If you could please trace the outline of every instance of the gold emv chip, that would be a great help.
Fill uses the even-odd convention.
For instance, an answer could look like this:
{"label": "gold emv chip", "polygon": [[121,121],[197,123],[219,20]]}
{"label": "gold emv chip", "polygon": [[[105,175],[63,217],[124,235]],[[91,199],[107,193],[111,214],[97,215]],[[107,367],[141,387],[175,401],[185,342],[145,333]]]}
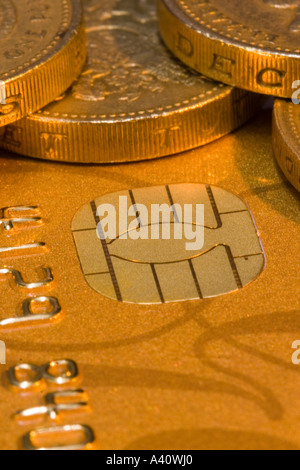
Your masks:
{"label": "gold emv chip", "polygon": [[98,198],[81,208],[73,220],[72,229],[83,273],[88,284],[102,295],[121,302],[144,304],[156,304],[201,299],[215,297],[239,290],[257,278],[265,267],[265,257],[261,242],[251,213],[246,203],[237,196],[221,188],[198,184],[179,184],[173,185],[130,190],[106,195]]}

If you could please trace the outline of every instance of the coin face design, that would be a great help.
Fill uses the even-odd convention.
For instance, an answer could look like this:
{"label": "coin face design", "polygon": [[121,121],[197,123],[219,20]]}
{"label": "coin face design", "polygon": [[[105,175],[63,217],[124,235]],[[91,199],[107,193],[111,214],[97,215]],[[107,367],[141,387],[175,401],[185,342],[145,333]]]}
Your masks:
{"label": "coin face design", "polygon": [[[240,41],[261,50],[270,50],[270,52],[281,51],[290,54],[300,52],[297,35],[300,31],[300,6],[298,1],[294,0],[288,2],[285,0],[253,0],[250,5],[247,0],[210,0],[203,2],[192,0],[175,0],[174,3],[182,7],[185,12],[198,21],[201,14],[200,24],[205,26],[208,30],[219,34],[223,37],[235,41]],[[231,27],[227,28],[230,21]],[[215,21],[218,19],[223,21]]]}
{"label": "coin face design", "polygon": [[273,147],[275,156],[279,165],[286,177],[299,192],[300,190],[300,106],[291,102],[277,100],[275,103],[273,113]]}
{"label": "coin face design", "polygon": [[82,18],[82,9],[80,0],[56,0],[49,2],[45,0],[1,0],[0,5],[0,79],[6,90],[6,102],[1,104],[0,111],[0,126],[5,125],[39,109],[55,99],[70,86],[80,73],[85,60],[85,33]]}
{"label": "coin face design", "polygon": [[[73,99],[80,101],[78,105],[85,108],[89,119],[93,113],[98,113],[100,101],[102,114],[109,118],[119,115],[119,117],[140,116],[147,114],[152,115],[153,102],[159,101],[160,107],[166,110],[171,106],[175,107],[174,92],[179,102],[185,99],[191,101],[199,95],[197,88],[206,85],[209,92],[209,84],[171,58],[169,53],[161,45],[156,26],[157,20],[155,2],[147,0],[137,2],[133,0],[119,1],[113,0],[105,9],[103,4],[96,1],[86,1],[86,15],[89,55],[89,63],[81,76],[72,88],[71,93]],[[101,48],[94,46],[101,43]]]}
{"label": "coin face design", "polygon": [[170,49],[185,63],[212,78],[247,89],[273,95],[291,97],[293,92],[292,84],[300,68],[300,50],[298,42],[298,35],[300,31],[300,4],[295,0],[254,0],[250,3],[246,0],[206,0],[202,2],[194,0],[160,0],[160,27],[163,38]]}
{"label": "coin face design", "polygon": [[[222,295],[239,290],[259,276],[265,265],[264,252],[252,217],[245,203],[238,197],[222,189],[205,185],[184,184],[131,190],[107,195],[99,198],[84,207],[78,212],[73,221],[72,229],[83,273],[89,285],[104,296],[123,302],[146,304],[155,304],[208,298]],[[99,230],[104,234],[104,220],[100,217],[101,207],[107,211],[111,206],[119,223],[114,238],[110,233],[100,237]],[[204,242],[200,245],[188,247],[188,240],[192,239],[191,232],[181,231],[182,236],[178,236],[178,228],[185,229],[187,224],[194,228],[202,226]],[[189,222],[184,212],[185,208],[197,204],[202,205],[204,209],[204,218],[199,221],[193,213]],[[123,203],[131,216],[131,223],[123,225],[124,218]],[[160,218],[153,218],[153,204],[159,205],[162,211]],[[166,236],[164,230],[169,222],[171,228]]]}
{"label": "coin face design", "polygon": [[209,95],[217,96],[223,92],[223,87],[204,80],[171,58],[170,54],[161,44],[157,29],[156,6],[152,0],[110,0],[105,4],[96,0],[85,0],[85,17],[88,42],[88,63],[80,77],[63,100],[49,106],[45,113],[41,111],[42,115],[61,113],[71,116],[76,106],[80,111],[78,119],[93,120],[92,116],[108,120],[135,118],[162,113],[184,107],[183,101],[191,105],[200,100],[206,100]]}
{"label": "coin face design", "polygon": [[17,145],[13,145],[14,139],[6,138],[3,145],[18,153],[35,157],[85,163],[97,162],[101,163],[140,160],[169,155],[208,143],[233,130],[247,120],[260,107],[260,99],[256,96],[205,79],[184,66],[164,47],[158,34],[156,4],[153,0],[111,0],[104,2],[85,0],[84,4],[88,54],[88,61],[81,75],[66,94],[45,108],[18,124],[23,136]]}

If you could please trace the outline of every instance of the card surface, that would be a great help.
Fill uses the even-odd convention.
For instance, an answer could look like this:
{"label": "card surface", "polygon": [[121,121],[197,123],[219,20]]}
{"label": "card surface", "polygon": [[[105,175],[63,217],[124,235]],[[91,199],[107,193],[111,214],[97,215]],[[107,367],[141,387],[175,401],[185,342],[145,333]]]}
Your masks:
{"label": "card surface", "polygon": [[[2,377],[0,411],[1,427],[0,448],[10,449],[67,446],[106,449],[296,449],[300,447],[299,412],[300,365],[296,363],[300,308],[299,303],[299,195],[283,178],[272,154],[270,111],[264,111],[241,130],[206,147],[162,160],[115,166],[81,166],[50,163],[21,158],[1,151],[0,287],[1,291],[0,338],[6,345],[6,358],[0,366]],[[112,203],[115,194],[130,195],[131,190],[135,203],[164,202],[171,195],[174,203],[189,203],[194,195],[207,209],[207,244],[187,259],[182,256],[182,245],[168,242],[162,249],[159,239],[152,247],[151,240],[120,240],[110,252],[119,292],[115,288],[101,239],[97,237],[92,208],[103,202]],[[218,225],[211,194],[225,228],[221,238],[215,229]],[[122,257],[136,262],[120,267]],[[232,248],[233,260],[228,255],[225,244]]]}

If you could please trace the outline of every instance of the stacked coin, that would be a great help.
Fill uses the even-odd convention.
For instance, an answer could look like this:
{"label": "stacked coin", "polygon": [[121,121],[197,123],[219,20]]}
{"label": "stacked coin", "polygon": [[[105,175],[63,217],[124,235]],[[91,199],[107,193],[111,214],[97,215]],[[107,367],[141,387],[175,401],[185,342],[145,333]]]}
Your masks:
{"label": "stacked coin", "polygon": [[[293,98],[293,103],[277,102],[274,111],[274,149],[276,157],[286,176],[295,187],[299,190],[299,168],[300,150],[299,146],[300,122],[297,118],[298,112],[294,107],[300,103],[298,98],[300,87],[300,51],[298,40],[300,29],[300,5],[298,0],[256,0],[252,2],[245,0],[226,1],[222,0],[158,0],[160,32],[167,47],[185,64],[208,77],[250,91],[282,98]],[[294,126],[287,131],[285,119]]]}
{"label": "stacked coin", "polygon": [[300,107],[285,101],[277,101],[275,104],[273,114],[273,145],[277,160],[282,170],[286,176],[298,191],[300,191]]}
{"label": "stacked coin", "polygon": [[83,0],[87,37],[88,60],[80,77],[65,94],[42,110],[30,109],[37,112],[6,128],[2,146],[7,149],[23,155],[51,160],[87,163],[104,163],[132,161],[164,156],[184,151],[210,142],[230,132],[240,126],[258,110],[261,104],[260,96],[206,79],[193,72],[174,58],[160,41],[157,24],[156,4],[155,0],[112,0],[101,2],[97,0]]}
{"label": "stacked coin", "polygon": [[0,31],[1,51],[0,74],[0,127],[17,120],[40,109],[55,99],[69,87],[80,74],[86,58],[85,41],[85,31],[80,0],[54,0],[48,4],[41,0],[8,0],[0,2]]}

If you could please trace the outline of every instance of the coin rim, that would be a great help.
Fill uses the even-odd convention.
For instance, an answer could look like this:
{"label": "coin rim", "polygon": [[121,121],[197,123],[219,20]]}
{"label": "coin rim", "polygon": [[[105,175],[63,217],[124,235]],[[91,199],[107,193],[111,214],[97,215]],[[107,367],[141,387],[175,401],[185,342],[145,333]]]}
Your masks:
{"label": "coin rim", "polygon": [[[74,163],[116,163],[138,161],[164,157],[193,149],[212,142],[240,127],[261,108],[264,97],[243,91],[239,89],[225,86],[223,91],[216,97],[200,103],[157,115],[123,119],[116,122],[109,120],[97,121],[66,121],[66,118],[56,119],[35,115],[30,116],[22,120],[17,124],[23,131],[22,141],[19,147],[0,140],[0,147],[22,155],[40,159]],[[41,134],[56,134],[64,136],[60,155],[50,159],[45,153],[40,138]],[[178,125],[180,132],[163,148],[156,132],[173,128]],[[197,127],[202,127],[206,123],[211,123],[216,117],[222,115],[221,126],[218,122],[218,131],[211,135],[206,136],[197,131]],[[234,103],[238,102],[239,98],[244,98],[246,102],[243,115],[238,117],[235,112]],[[129,148],[125,155],[125,146]]]}
{"label": "coin rim", "polygon": [[[35,57],[31,59],[35,63],[25,67],[22,71],[5,79],[2,73],[2,77],[6,87],[6,99],[13,98],[21,94],[20,103],[15,112],[7,114],[0,114],[0,127],[7,125],[37,111],[51,102],[70,87],[81,71],[86,59],[86,55],[85,38],[86,36],[84,24],[83,11],[81,0],[70,0],[71,10],[70,23],[67,32],[61,40],[57,41],[50,53],[35,61]],[[78,59],[75,55],[79,48],[81,52]]]}
{"label": "coin rim", "polygon": [[[290,112],[288,118],[286,115],[286,108],[289,107],[298,106],[291,102],[289,103],[284,100],[276,100],[274,104],[273,113],[273,133],[272,137],[274,154],[277,162],[280,168],[289,182],[300,192],[300,158],[299,147],[297,150],[297,145],[300,141],[300,128],[297,132],[296,124],[292,118]],[[296,163],[296,170],[295,168],[296,176],[288,173],[283,162],[282,154],[287,156],[291,156],[292,160]],[[296,142],[297,134],[299,134],[299,142]],[[289,127],[285,120],[289,119]],[[291,131],[288,135],[288,129],[290,126]],[[294,131],[296,131],[296,136],[294,132]]]}
{"label": "coin rim", "polygon": [[168,10],[181,21],[185,23],[188,27],[200,34],[211,40],[216,39],[225,43],[232,47],[234,45],[244,49],[251,50],[256,53],[262,53],[270,55],[275,55],[279,56],[295,58],[300,60],[300,45],[299,48],[299,52],[292,52],[286,49],[279,50],[281,51],[265,48],[266,47],[255,46],[221,34],[214,30],[199,24],[195,19],[191,17],[175,3],[171,3],[175,0],[158,0],[163,2]]}
{"label": "coin rim", "polygon": [[[199,25],[175,4],[173,0],[158,0],[158,14],[159,28],[163,41],[170,50],[176,56],[184,63],[195,70],[215,80],[220,81],[229,85],[238,87],[262,94],[290,98],[294,92],[292,85],[296,76],[300,76],[300,54],[293,53],[289,54],[267,49],[259,49],[235,40],[231,40],[204,28]],[[286,71],[285,84],[281,87],[263,86],[256,82],[257,73],[270,68]],[[236,67],[234,73],[229,77],[209,67],[210,61],[216,54],[236,61]],[[179,51],[170,31],[180,32],[192,43],[196,52],[189,57]],[[166,15],[169,21],[164,20]]]}
{"label": "coin rim", "polygon": [[[10,70],[6,72],[0,73],[0,80],[6,83],[20,76],[20,74],[24,74],[29,71],[32,72],[32,68],[41,65],[47,60],[51,60],[52,57],[63,49],[70,41],[76,32],[78,26],[82,21],[82,7],[81,0],[64,0],[65,6],[63,3],[62,6],[63,16],[65,16],[64,10],[67,10],[67,4],[71,5],[71,9],[68,9],[70,14],[68,29],[67,29],[62,39],[58,36],[62,33],[58,30],[54,38],[52,38],[51,43],[42,50],[38,52],[34,56],[27,60],[25,64],[22,64],[15,69],[14,67]],[[51,52],[48,51],[49,47]]]}

